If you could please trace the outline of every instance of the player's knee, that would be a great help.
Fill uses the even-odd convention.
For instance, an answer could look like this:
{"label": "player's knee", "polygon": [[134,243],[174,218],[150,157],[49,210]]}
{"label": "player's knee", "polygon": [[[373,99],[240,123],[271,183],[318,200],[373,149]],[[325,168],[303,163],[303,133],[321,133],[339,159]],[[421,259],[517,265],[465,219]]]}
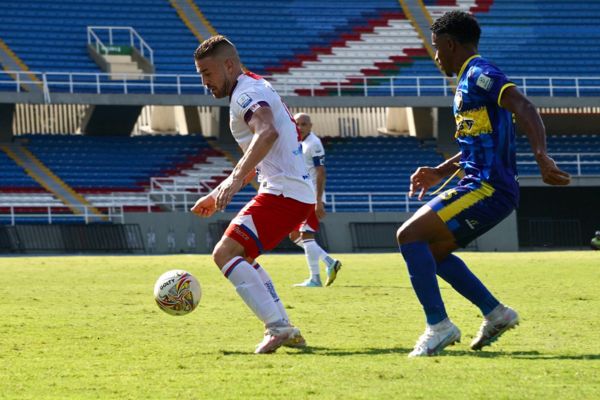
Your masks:
{"label": "player's knee", "polygon": [[212,253],[212,257],[217,267],[221,268],[233,257],[228,250],[226,245],[221,240],[215,247]]}
{"label": "player's knee", "polygon": [[289,234],[289,239],[293,242],[297,242],[300,238],[300,233],[298,231],[294,231]]}
{"label": "player's knee", "polygon": [[409,242],[409,237],[408,230],[406,225],[402,225],[397,231],[396,234],[396,238],[398,245],[401,245]]}
{"label": "player's knee", "polygon": [[310,240],[315,238],[315,237],[314,233],[308,232],[302,232],[300,236],[300,239],[303,240]]}

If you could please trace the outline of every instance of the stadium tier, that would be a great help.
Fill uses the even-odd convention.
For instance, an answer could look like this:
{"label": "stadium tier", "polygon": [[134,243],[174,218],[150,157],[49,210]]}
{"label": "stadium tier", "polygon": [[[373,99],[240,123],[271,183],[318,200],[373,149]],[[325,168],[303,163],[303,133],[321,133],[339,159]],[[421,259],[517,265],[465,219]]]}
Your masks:
{"label": "stadium tier", "polygon": [[28,175],[24,169],[18,165],[4,152],[0,150],[0,170],[2,173],[0,183],[0,193],[12,192],[33,193],[45,192],[42,186]]}
{"label": "stadium tier", "polygon": [[[0,37],[24,62],[32,70],[37,71],[102,72],[89,55],[87,47],[87,26],[132,26],[154,51],[154,61],[157,73],[194,73],[192,58],[193,50],[197,44],[197,40],[178,16],[175,10],[166,0],[131,0],[126,2],[114,0],[94,0],[59,2],[48,0],[25,0],[16,2],[3,2],[0,18]],[[129,36],[115,31],[115,42],[129,44]],[[102,37],[107,44],[107,32],[102,32]]]}
{"label": "stadium tier", "polygon": [[[446,95],[450,92],[411,20],[405,16],[399,2],[394,0],[287,1],[283,2],[259,1],[247,7],[245,1],[195,1],[211,28],[229,37],[236,43],[245,66],[257,73],[270,76],[278,89],[286,93],[304,95],[339,95]],[[0,37],[30,70],[55,73],[48,76],[50,91],[69,91],[69,75],[55,75],[59,72],[92,73],[102,72],[87,52],[87,26],[129,26],[135,29],[154,51],[154,66],[157,74],[188,74],[179,90],[183,93],[204,93],[195,76],[190,56],[199,41],[169,2],[159,0],[136,0],[124,3],[113,0],[55,2],[48,0],[27,0],[4,4],[0,22]],[[482,26],[481,53],[497,64],[522,87],[527,86],[528,95],[587,96],[600,94],[600,79],[592,79],[598,76],[600,61],[600,33],[596,26],[600,13],[600,2],[571,2],[555,0],[432,0],[425,3],[433,19],[450,9],[467,9],[476,15]],[[174,93],[175,78],[163,76],[154,78],[153,86],[130,83],[127,93]],[[96,93],[96,76],[78,75],[75,91]],[[99,78],[103,85],[102,93],[123,93],[123,85],[104,76]],[[129,43],[128,35],[114,32],[116,43]],[[107,43],[107,30],[97,33]],[[574,77],[589,79],[576,83]],[[549,76],[562,78],[548,82]],[[2,85],[7,90],[15,85]],[[232,9],[244,10],[236,14]]]}
{"label": "stadium tier", "polygon": [[[202,136],[171,136],[115,137],[89,137],[77,135],[25,135],[19,138],[18,143],[29,150],[33,156],[66,185],[83,196],[90,205],[97,208],[122,207],[124,211],[162,211],[151,195],[152,191],[189,192],[191,199],[197,197],[194,193],[216,186],[231,169],[231,162],[215,149]],[[15,207],[21,204],[38,205],[42,207],[53,207],[53,211],[68,211],[66,204],[58,200],[33,179],[4,152],[0,152],[0,163],[2,171],[0,207]],[[35,213],[43,211],[32,207],[20,207],[14,211],[21,213]],[[158,179],[153,184],[152,178]]]}

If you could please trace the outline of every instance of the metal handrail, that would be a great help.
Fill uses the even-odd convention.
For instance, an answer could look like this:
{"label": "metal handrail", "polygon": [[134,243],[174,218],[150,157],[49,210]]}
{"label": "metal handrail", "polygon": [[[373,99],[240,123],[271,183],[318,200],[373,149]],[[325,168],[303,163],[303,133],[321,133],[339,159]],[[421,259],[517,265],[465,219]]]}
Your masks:
{"label": "metal handrail", "polygon": [[[92,44],[92,38],[95,39],[96,49],[98,52],[98,44],[102,47],[104,51],[107,51],[107,47],[102,42],[98,36],[94,31],[97,30],[107,30],[109,38],[109,45],[114,45],[114,38],[113,31],[125,30],[129,32],[129,43],[131,47],[138,49],[143,57],[147,59],[146,54],[148,54],[151,64],[154,65],[154,51],[134,28],[129,26],[88,26],[87,29],[88,44]],[[136,38],[139,43],[139,50],[136,46]]]}
{"label": "metal handrail", "polygon": [[[56,218],[69,219],[77,219],[84,218],[85,223],[87,224],[91,222],[91,220],[99,218],[99,216],[93,212],[90,212],[90,209],[95,208],[106,209],[108,214],[106,215],[111,221],[114,219],[120,219],[121,223],[124,223],[124,206],[119,204],[112,204],[108,206],[103,206],[99,207],[93,206],[81,206],[84,210],[83,215],[79,214],[66,214],[53,212],[53,209],[70,210],[69,207],[62,205],[28,205],[26,204],[12,205],[13,204],[5,205],[0,204],[0,207],[9,209],[9,214],[0,213],[0,217],[10,216],[11,223],[14,227],[17,218],[21,219],[36,218],[46,218],[49,224],[52,224]],[[35,213],[23,212],[17,212],[16,209],[23,208],[25,207],[36,208],[44,208],[46,212]]]}
{"label": "metal handrail", "polygon": [[[584,152],[580,153],[566,152],[564,153],[550,153],[549,155],[555,158],[555,162],[560,166],[567,165],[576,165],[577,169],[577,172],[575,176],[582,176],[582,165],[600,165],[600,152]],[[518,160],[516,165],[537,165],[537,163],[534,159],[534,155],[530,153],[517,153],[517,158],[523,158],[532,159],[531,161],[527,160]],[[598,157],[598,160],[582,160],[582,157]],[[562,159],[562,157],[575,157],[572,161]],[[521,175],[525,177],[529,175]]]}
{"label": "metal handrail", "polygon": [[[117,87],[117,93],[127,94],[133,88],[144,89],[155,95],[158,88],[173,90],[174,94],[181,95],[183,89],[195,89],[198,94],[209,95],[208,90],[203,86],[198,74],[149,74],[127,73],[119,74],[123,80],[110,80],[111,73],[75,72],[4,71],[0,71],[0,86],[14,85],[14,91],[21,92],[20,86],[24,84],[40,84],[31,77],[38,78],[43,84],[45,98],[49,102],[49,94],[55,90],[66,91],[72,94],[79,93],[78,90],[94,88],[99,95],[108,91],[114,94]],[[454,92],[444,77],[434,76],[404,77],[400,76],[382,77],[369,77],[363,76],[355,83],[349,83],[346,78],[333,80],[324,83],[321,79],[308,78],[293,85],[290,77],[278,77],[273,83],[280,95],[295,97],[297,88],[308,90],[308,96],[319,96],[319,90],[330,89],[337,96],[345,96],[344,90],[350,89],[368,97],[374,89],[389,90],[383,95],[400,96],[403,89],[412,90],[417,94],[407,96],[452,96]],[[543,95],[556,96],[568,90],[575,98],[594,91],[600,92],[600,77],[547,77],[529,76],[511,78],[525,95]],[[559,80],[570,84],[557,84]]]}

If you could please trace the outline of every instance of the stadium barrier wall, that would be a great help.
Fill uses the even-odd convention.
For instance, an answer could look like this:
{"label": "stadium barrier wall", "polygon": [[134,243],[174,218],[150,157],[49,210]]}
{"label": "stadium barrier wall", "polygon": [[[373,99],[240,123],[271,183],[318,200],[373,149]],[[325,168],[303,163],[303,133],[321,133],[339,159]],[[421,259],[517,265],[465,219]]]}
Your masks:
{"label": "stadium barrier wall", "polygon": [[[179,253],[200,253],[207,254],[211,252],[224,229],[225,224],[234,217],[236,213],[218,213],[207,219],[197,217],[190,213],[178,212],[165,212],[161,213],[125,213],[125,222],[139,225],[147,252],[156,254]],[[409,213],[393,212],[365,213],[340,213],[329,213],[322,224],[327,234],[321,239],[331,253],[349,253],[355,251],[398,251],[394,241],[396,229],[413,214]],[[518,251],[517,221],[515,212],[489,232],[479,238],[468,247],[469,250],[484,251]],[[371,228],[365,225],[366,232],[357,240],[353,241],[351,224],[372,224]],[[297,251],[294,245],[287,243],[279,250],[293,252]],[[380,223],[388,224],[387,229],[381,229]],[[381,247],[375,248],[377,243],[382,243]],[[364,241],[366,236],[368,242]]]}
{"label": "stadium barrier wall", "polygon": [[28,225],[0,226],[0,253],[89,253],[141,253],[145,251],[143,238],[139,226],[134,224],[113,225],[109,224],[91,224],[85,225],[81,224],[65,225],[40,225],[26,224]]}

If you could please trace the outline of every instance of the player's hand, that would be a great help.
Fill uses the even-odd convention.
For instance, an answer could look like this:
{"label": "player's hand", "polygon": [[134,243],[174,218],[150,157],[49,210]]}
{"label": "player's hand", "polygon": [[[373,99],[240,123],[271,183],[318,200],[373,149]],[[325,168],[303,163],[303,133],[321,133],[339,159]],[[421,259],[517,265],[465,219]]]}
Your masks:
{"label": "player's hand", "polygon": [[419,167],[416,172],[411,175],[410,180],[409,197],[412,197],[418,191],[418,199],[421,200],[429,188],[439,183],[443,179],[437,168],[427,167]]}
{"label": "player's hand", "polygon": [[326,214],[324,203],[321,201],[317,201],[316,205],[315,206],[315,211],[316,217],[320,220],[324,218]]}
{"label": "player's hand", "polygon": [[217,209],[216,206],[216,202],[215,198],[210,195],[207,195],[200,198],[191,209],[191,212],[201,217],[209,217],[214,214]]}
{"label": "player's hand", "polygon": [[234,195],[243,187],[244,183],[243,179],[233,179],[230,175],[226,180],[221,183],[217,190],[216,203],[216,209],[222,211],[226,208],[226,207],[231,201]]}
{"label": "player's hand", "polygon": [[559,169],[556,164],[554,160],[546,154],[536,155],[536,160],[540,169],[543,181],[547,184],[552,185],[568,185],[570,182],[570,175],[566,172]]}

